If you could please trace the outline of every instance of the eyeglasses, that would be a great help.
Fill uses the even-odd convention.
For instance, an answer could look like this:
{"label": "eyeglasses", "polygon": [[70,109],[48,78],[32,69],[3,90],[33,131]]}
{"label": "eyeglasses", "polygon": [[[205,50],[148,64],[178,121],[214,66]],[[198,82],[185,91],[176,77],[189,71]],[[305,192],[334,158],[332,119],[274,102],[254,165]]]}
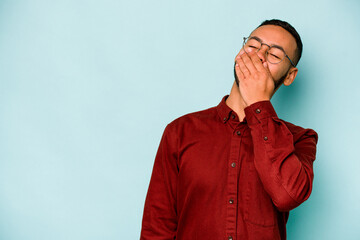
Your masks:
{"label": "eyeglasses", "polygon": [[281,62],[285,57],[288,58],[292,66],[295,67],[295,65],[291,60],[282,47],[277,45],[273,45],[271,46],[262,42],[259,38],[255,37],[244,37],[243,47],[244,51],[248,53],[251,52],[257,52],[261,49],[262,45],[265,45],[269,47],[266,52],[265,56],[267,61],[273,64],[277,64]]}

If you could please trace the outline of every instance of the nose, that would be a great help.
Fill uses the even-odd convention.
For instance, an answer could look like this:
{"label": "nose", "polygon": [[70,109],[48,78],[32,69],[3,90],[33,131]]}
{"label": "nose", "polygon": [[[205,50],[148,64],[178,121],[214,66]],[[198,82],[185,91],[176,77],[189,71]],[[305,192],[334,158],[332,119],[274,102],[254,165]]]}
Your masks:
{"label": "nose", "polygon": [[267,51],[270,47],[270,46],[266,44],[262,44],[261,48],[257,51],[257,55],[258,55],[261,61],[261,62],[265,62],[266,60],[266,55]]}

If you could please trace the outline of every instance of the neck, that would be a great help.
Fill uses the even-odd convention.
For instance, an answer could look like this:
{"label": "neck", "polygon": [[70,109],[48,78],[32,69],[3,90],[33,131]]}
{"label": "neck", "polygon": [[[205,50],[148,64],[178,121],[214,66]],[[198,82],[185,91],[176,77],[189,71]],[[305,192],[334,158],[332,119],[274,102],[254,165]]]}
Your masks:
{"label": "neck", "polygon": [[244,110],[247,105],[245,103],[240,93],[238,86],[237,87],[235,80],[234,83],[231,89],[229,97],[226,100],[226,104],[238,115],[240,122],[244,120],[245,114]]}

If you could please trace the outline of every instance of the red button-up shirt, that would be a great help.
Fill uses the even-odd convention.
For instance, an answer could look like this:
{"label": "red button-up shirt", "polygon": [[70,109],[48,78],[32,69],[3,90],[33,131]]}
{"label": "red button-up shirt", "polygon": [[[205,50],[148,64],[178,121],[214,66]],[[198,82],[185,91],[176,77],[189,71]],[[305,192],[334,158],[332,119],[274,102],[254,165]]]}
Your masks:
{"label": "red button-up shirt", "polygon": [[316,153],[317,133],[310,129],[305,129],[278,118],[274,109],[269,101],[257,102],[245,108],[245,119],[241,123],[235,112],[225,104],[226,95],[217,107],[185,115],[168,124],[163,134],[156,157],[145,203],[140,240],[193,240],[197,239],[216,240],[233,240],[237,239],[262,240],[286,239],[286,224],[290,210],[298,206],[308,198],[312,190],[313,172],[313,163]]}

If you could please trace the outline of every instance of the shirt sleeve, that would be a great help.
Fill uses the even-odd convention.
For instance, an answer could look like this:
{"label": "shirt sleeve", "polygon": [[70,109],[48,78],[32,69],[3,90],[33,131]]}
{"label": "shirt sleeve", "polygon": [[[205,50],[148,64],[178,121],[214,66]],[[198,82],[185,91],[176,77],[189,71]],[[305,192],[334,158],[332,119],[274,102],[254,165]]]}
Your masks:
{"label": "shirt sleeve", "polygon": [[310,129],[303,129],[299,127],[296,133],[292,133],[284,122],[278,118],[273,107],[269,101],[259,101],[245,108],[245,113],[248,124],[251,130],[251,136],[253,141],[254,151],[254,164],[260,179],[266,191],[279,211],[288,211],[296,207],[306,200],[310,195],[312,188],[313,176],[313,161],[315,160],[316,148],[318,137],[316,132]]}
{"label": "shirt sleeve", "polygon": [[177,142],[176,134],[171,134],[168,125],[163,134],[155,159],[151,178],[145,202],[140,240],[166,240],[175,239],[177,224],[176,199],[176,185],[178,172],[177,161],[178,156],[177,153]]}

